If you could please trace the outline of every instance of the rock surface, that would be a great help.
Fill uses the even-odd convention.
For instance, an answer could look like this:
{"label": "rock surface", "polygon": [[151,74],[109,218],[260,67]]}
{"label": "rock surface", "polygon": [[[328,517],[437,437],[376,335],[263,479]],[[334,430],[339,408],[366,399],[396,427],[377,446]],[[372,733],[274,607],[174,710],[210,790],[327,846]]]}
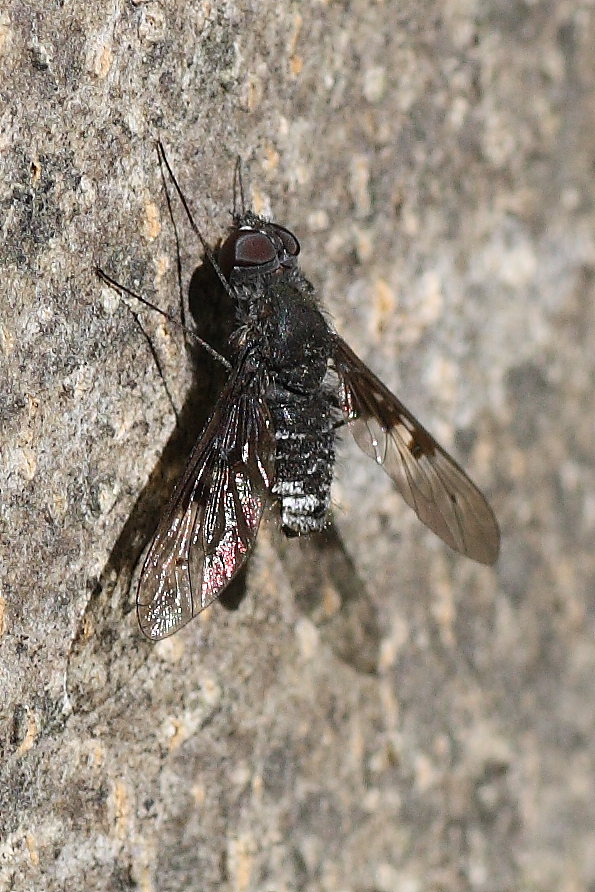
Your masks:
{"label": "rock surface", "polygon": [[[93,4],[8,1],[0,15],[0,200],[2,228],[0,247],[0,684],[0,889],[47,890],[422,892],[429,890],[590,890],[595,886],[595,460],[595,202],[595,12],[589,0],[314,2],[281,6],[266,0]],[[466,466],[494,504],[504,533],[501,559],[494,570],[457,558],[418,523],[382,474],[346,437],[338,470],[332,561],[325,543],[281,542],[272,522],[263,528],[237,611],[218,605],[173,638],[153,646],[137,630],[130,590],[132,572],[199,424],[214,374],[202,359],[194,369],[179,330],[148,310],[139,313],[142,329],[126,304],[94,279],[96,263],[173,313],[179,312],[174,241],[154,146],[161,135],[199,224],[212,244],[226,231],[235,157],[241,155],[250,202],[297,232],[304,265],[341,333]],[[203,251],[176,207],[185,290]]]}

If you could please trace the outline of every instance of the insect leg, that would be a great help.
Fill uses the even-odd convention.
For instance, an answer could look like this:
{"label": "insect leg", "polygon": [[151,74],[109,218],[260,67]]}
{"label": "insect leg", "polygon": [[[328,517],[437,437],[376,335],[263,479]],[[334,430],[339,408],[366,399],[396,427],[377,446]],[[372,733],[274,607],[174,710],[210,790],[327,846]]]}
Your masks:
{"label": "insect leg", "polygon": [[345,418],[341,418],[334,422],[332,426],[332,430],[338,430],[349,423],[349,419]]}
{"label": "insect leg", "polygon": [[189,335],[206,350],[209,354],[229,371],[231,367],[230,363],[208,343],[198,336],[195,332],[183,325],[180,321],[145,298],[113,279],[97,266],[95,269],[97,275],[103,282],[117,291],[131,297],[168,319],[171,323],[180,328]]}
{"label": "insect leg", "polygon": [[161,379],[170,404],[176,419],[176,423],[179,427],[180,421],[180,417],[169,388],[166,377],[164,375],[160,359],[154,344],[151,338],[145,329],[137,313],[132,308],[128,307],[140,330],[147,343],[157,370]]}

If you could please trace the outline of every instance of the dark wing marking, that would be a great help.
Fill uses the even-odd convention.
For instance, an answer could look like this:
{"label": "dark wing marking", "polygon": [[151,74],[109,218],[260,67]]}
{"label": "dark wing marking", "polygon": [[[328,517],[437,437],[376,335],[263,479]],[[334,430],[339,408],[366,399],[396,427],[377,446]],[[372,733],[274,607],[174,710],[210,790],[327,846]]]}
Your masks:
{"label": "dark wing marking", "polygon": [[407,503],[417,514],[420,520],[452,548],[481,563],[492,564],[498,558],[500,539],[499,528],[492,510],[485,498],[464,472],[405,407],[368,368],[341,338],[336,337],[335,364],[339,376],[341,403],[345,417],[360,448],[382,466],[394,482]]}
{"label": "dark wing marking", "polygon": [[221,594],[244,563],[254,544],[274,473],[275,443],[268,411],[263,397],[264,387],[253,369],[249,370],[245,362],[238,367],[219,399],[213,414],[193,451],[152,541],[141,572],[137,597],[137,610],[140,627],[146,637],[157,640],[174,633]]}

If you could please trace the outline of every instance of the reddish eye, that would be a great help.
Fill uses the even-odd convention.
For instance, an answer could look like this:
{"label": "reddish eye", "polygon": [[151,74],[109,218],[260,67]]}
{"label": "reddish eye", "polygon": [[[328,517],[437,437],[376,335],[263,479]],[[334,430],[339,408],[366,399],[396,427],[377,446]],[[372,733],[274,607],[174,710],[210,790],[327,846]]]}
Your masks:
{"label": "reddish eye", "polygon": [[252,231],[240,231],[235,240],[233,266],[257,266],[272,262],[276,257],[276,250],[270,239],[263,233]]}
{"label": "reddish eye", "polygon": [[281,240],[288,255],[294,257],[298,255],[300,251],[300,246],[296,237],[288,230],[275,224],[274,227],[275,231]]}
{"label": "reddish eye", "polygon": [[257,267],[271,263],[277,259],[277,252],[270,238],[264,233],[253,230],[237,230],[232,232],[222,246],[219,253],[219,264],[224,275],[228,278],[234,268],[244,268]]}
{"label": "reddish eye", "polygon": [[233,271],[237,270],[237,276],[242,277],[242,270],[246,270],[244,278],[251,275],[250,270],[254,270],[257,275],[262,268],[262,272],[273,272],[278,269],[293,267],[301,248],[297,239],[288,229],[268,222],[265,233],[258,229],[248,228],[234,229],[224,242],[219,252],[219,265],[224,276],[228,279],[232,278]]}

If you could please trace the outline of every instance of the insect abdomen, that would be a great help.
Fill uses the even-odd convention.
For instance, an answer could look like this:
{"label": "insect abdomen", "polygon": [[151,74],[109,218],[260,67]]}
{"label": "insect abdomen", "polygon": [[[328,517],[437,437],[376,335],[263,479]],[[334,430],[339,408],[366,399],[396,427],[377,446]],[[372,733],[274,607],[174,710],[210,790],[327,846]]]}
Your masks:
{"label": "insect abdomen", "polygon": [[322,389],[314,394],[300,395],[285,391],[279,391],[273,395],[269,403],[275,429],[276,443],[276,476],[273,492],[281,500],[281,516],[282,528],[287,535],[299,535],[321,530],[325,527],[330,504],[330,492],[335,456],[335,422],[331,395]]}

